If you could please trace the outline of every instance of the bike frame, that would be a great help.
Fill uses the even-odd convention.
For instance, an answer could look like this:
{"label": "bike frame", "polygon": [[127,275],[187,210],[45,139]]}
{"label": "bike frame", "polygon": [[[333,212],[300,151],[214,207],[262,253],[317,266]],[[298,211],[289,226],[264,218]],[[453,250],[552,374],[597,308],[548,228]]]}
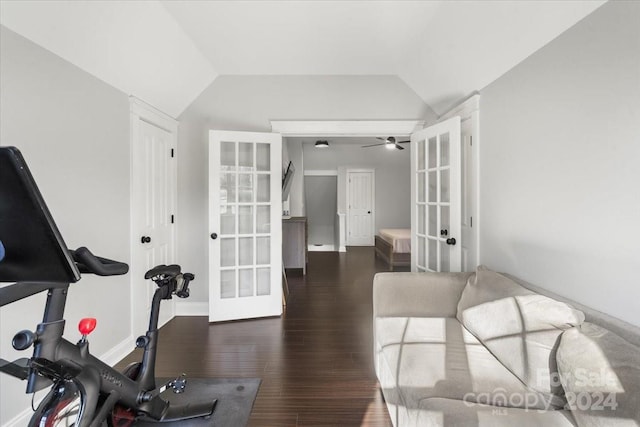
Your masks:
{"label": "bike frame", "polygon": [[69,251],[18,148],[2,146],[0,150],[0,212],[1,216],[0,227],[2,254],[0,273],[0,281],[14,284],[0,287],[0,307],[45,291],[47,296],[43,318],[36,331],[24,330],[15,334],[12,345],[17,350],[26,350],[33,346],[33,355],[24,365],[22,360],[10,364],[0,358],[0,371],[28,381],[26,393],[33,393],[53,384],[53,388],[39,407],[30,424],[50,426],[58,422],[56,418],[60,409],[72,402],[77,411],[65,409],[66,417],[77,416],[76,427],[98,427],[117,405],[121,406],[134,417],[152,421],[172,421],[211,415],[216,399],[196,404],[190,402],[182,406],[172,406],[160,397],[155,382],[155,365],[158,335],[157,325],[161,299],[171,299],[173,294],[181,298],[189,297],[188,283],[195,278],[191,273],[182,273],[179,265],[159,265],[145,273],[145,279],[152,279],[158,286],[153,299],[148,334],[137,339],[136,346],[144,349],[142,361],[123,374],[91,355],[86,336],[93,328],[81,328],[83,337],[76,345],[63,338],[65,324],[64,313],[69,285],[81,280],[81,273],[111,276],[127,274],[129,267],[124,263],[95,256],[85,247]]}
{"label": "bike frame", "polygon": [[[133,409],[138,413],[143,413],[151,419],[160,420],[167,411],[169,404],[153,392],[155,388],[155,364],[158,336],[157,324],[161,300],[170,297],[172,290],[170,284],[160,286],[155,292],[152,303],[149,330],[147,331],[141,367],[136,379],[132,379],[114,369],[89,353],[89,343],[81,340],[76,345],[63,338],[65,323],[63,318],[69,284],[55,283],[17,283],[1,290],[0,295],[3,306],[46,289],[47,297],[42,323],[37,326],[33,355],[27,383],[27,393],[32,393],[48,386],[52,382],[71,381],[77,386],[82,398],[78,427],[86,427],[91,426],[96,414],[101,396],[109,396],[113,402]],[[40,425],[40,418],[53,399],[58,398],[62,394],[50,393],[39,406],[29,425]]]}
{"label": "bike frame", "polygon": [[[38,326],[36,332],[38,339],[34,346],[32,362],[38,367],[31,369],[27,385],[27,393],[32,393],[49,384],[46,377],[55,381],[63,380],[72,381],[77,384],[82,396],[82,407],[79,427],[89,426],[95,415],[100,395],[115,396],[120,404],[144,413],[153,419],[160,420],[169,405],[157,395],[153,396],[148,392],[155,390],[155,363],[158,335],[157,325],[160,302],[167,291],[166,287],[157,288],[153,299],[149,329],[141,367],[137,380],[128,377],[90,354],[88,342],[72,343],[63,338],[65,323],[63,315],[66,302],[68,285],[64,287],[58,286],[48,291],[43,321]],[[47,402],[42,401],[41,406],[46,406]]]}

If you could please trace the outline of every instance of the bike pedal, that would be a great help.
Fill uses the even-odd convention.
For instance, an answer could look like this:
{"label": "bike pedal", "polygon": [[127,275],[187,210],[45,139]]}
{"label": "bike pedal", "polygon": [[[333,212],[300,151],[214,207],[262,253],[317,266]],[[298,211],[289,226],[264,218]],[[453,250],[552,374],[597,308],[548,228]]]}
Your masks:
{"label": "bike pedal", "polygon": [[182,376],[178,377],[167,384],[168,388],[172,389],[173,393],[177,394],[181,394],[182,393],[186,390],[186,386],[187,380],[185,376],[181,375]]}

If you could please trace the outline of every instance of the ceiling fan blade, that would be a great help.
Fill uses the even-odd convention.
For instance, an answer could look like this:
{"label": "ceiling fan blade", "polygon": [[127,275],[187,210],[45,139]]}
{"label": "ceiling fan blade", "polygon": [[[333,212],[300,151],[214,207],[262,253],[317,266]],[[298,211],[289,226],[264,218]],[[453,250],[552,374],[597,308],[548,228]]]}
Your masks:
{"label": "ceiling fan blade", "polygon": [[378,143],[380,144],[375,144],[360,146],[363,148],[365,148],[377,146],[386,145],[386,143]]}
{"label": "ceiling fan blade", "polygon": [[410,143],[411,141],[409,140],[405,140],[407,141],[401,141],[395,142],[398,144],[406,143]]}
{"label": "ceiling fan blade", "polygon": [[386,141],[386,138],[377,137],[375,138],[382,141]]}
{"label": "ceiling fan blade", "polygon": [[404,147],[401,146],[396,144],[395,147],[396,149],[400,150],[404,150]]}

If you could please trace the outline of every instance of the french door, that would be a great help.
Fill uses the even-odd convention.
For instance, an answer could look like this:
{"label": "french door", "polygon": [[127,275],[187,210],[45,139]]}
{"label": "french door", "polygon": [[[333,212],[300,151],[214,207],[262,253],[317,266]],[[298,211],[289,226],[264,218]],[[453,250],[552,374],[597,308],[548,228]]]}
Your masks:
{"label": "french door", "polygon": [[282,195],[281,182],[282,170],[281,161],[282,139],[280,134],[226,131],[210,131],[209,213],[210,234],[209,239],[209,322],[281,315],[282,311]]}
{"label": "french door", "polygon": [[461,271],[461,178],[460,155],[460,117],[457,116],[412,134],[411,138],[412,186],[412,248],[411,261],[412,271],[421,271],[452,272]]}

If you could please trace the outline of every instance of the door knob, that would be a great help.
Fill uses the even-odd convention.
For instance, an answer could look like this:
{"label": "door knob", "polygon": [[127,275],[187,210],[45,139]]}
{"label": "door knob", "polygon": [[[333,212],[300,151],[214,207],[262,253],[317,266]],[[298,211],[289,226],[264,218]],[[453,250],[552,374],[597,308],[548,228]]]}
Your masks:
{"label": "door knob", "polygon": [[440,230],[441,237],[442,236],[446,236],[448,235],[448,231],[447,229],[444,229]]}
{"label": "door knob", "polygon": [[151,238],[148,236],[142,236],[141,239],[141,243],[149,243],[151,242]]}
{"label": "door knob", "polygon": [[446,243],[449,245],[455,245],[456,243],[456,239],[454,238],[450,238],[446,240]]}
{"label": "door knob", "polygon": [[217,233],[213,232],[215,233],[211,233],[210,237],[214,240],[217,239],[218,236]]}
{"label": "door knob", "polygon": [[366,212],[369,214],[371,214],[371,211]]}

